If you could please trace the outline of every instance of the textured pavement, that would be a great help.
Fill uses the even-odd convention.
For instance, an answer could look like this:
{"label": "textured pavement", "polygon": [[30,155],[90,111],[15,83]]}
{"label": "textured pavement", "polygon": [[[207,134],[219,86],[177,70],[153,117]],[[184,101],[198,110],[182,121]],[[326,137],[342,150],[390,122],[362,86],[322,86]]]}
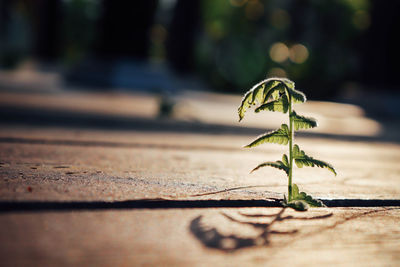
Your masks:
{"label": "textured pavement", "polygon": [[[303,114],[315,116],[322,126],[308,133],[299,133],[295,141],[310,155],[330,162],[338,172],[337,178],[326,170],[314,168],[295,169],[295,179],[301,190],[324,200],[365,200],[371,208],[361,206],[312,209],[304,213],[277,207],[252,207],[252,201],[281,199],[287,188],[285,176],[278,170],[265,168],[252,174],[248,172],[263,160],[279,160],[286,147],[272,144],[249,150],[241,148],[263,131],[280,125],[283,118],[269,114],[259,118],[251,115],[243,126],[236,122],[236,106],[241,97],[194,93],[188,93],[178,97],[172,118],[162,119],[157,117],[159,98],[150,95],[119,93],[105,94],[56,91],[51,93],[4,92],[0,93],[0,207],[0,258],[5,266],[75,266],[79,265],[120,266],[208,266],[212,264],[220,266],[297,266],[326,264],[344,266],[398,266],[400,262],[400,205],[382,206],[378,200],[400,200],[400,132],[395,122],[380,122],[369,117],[358,106],[310,101],[299,108]],[[192,200],[189,206],[176,208],[164,206],[148,208],[133,203],[147,199],[170,200]],[[206,207],[209,200],[227,200],[219,207]],[[237,200],[249,201],[236,208],[227,206]],[[29,204],[18,209],[16,203]]]}

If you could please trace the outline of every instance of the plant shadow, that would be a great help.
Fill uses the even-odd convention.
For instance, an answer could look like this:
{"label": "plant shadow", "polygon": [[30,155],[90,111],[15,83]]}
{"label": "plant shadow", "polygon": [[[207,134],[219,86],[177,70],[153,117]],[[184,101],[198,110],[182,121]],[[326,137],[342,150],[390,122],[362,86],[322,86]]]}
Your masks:
{"label": "plant shadow", "polygon": [[[334,213],[329,213],[322,215],[310,217],[297,217],[290,215],[283,215],[286,208],[282,208],[280,211],[274,214],[251,214],[239,213],[241,217],[247,218],[247,220],[239,220],[225,213],[219,213],[229,221],[235,223],[242,225],[249,225],[260,233],[252,237],[243,237],[237,234],[229,234],[229,235],[221,233],[216,227],[207,225],[202,222],[203,216],[201,215],[191,220],[189,228],[191,233],[206,247],[216,249],[227,252],[231,252],[245,248],[254,247],[266,246],[270,245],[270,237],[273,235],[294,235],[300,231],[296,229],[289,231],[280,231],[272,230],[272,226],[276,225],[288,220],[319,220],[331,217]],[[255,218],[271,218],[270,222],[266,223],[247,221]]]}

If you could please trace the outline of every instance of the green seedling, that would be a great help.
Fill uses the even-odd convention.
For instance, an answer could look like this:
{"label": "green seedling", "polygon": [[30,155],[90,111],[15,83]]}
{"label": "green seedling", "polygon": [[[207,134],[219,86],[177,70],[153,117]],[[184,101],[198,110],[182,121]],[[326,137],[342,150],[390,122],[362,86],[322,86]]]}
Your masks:
{"label": "green seedling", "polygon": [[239,121],[243,119],[247,109],[256,104],[255,112],[266,111],[274,111],[288,113],[288,117],[289,125],[283,123],[280,128],[274,131],[268,132],[258,137],[245,147],[250,148],[266,143],[275,143],[283,145],[288,145],[289,155],[284,154],[282,159],[274,162],[270,161],[264,162],[259,165],[250,172],[252,172],[266,166],[273,167],[284,171],[288,178],[288,197],[285,196],[282,204],[287,207],[291,207],[297,210],[306,210],[310,207],[324,207],[324,205],[320,200],[314,199],[309,195],[304,192],[299,192],[298,186],[292,183],[294,164],[301,169],[304,166],[325,168],[336,174],[335,169],[329,164],[325,162],[309,156],[294,143],[294,134],[295,130],[312,128],[317,127],[317,121],[313,118],[305,117],[297,114],[293,108],[293,104],[298,103],[305,103],[306,97],[302,92],[295,89],[295,84],[291,80],[283,78],[269,78],[258,83],[251,88],[244,96],[238,109]]}

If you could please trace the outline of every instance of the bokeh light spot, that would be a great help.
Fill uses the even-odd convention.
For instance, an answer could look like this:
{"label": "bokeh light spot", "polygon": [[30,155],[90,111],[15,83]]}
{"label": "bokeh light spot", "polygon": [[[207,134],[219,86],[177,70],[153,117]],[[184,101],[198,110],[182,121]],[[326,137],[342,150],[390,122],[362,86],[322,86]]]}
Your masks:
{"label": "bokeh light spot", "polygon": [[278,43],[274,43],[271,47],[269,53],[272,60],[276,62],[281,63],[287,60],[289,56],[289,50],[287,46],[283,43],[279,42]]}
{"label": "bokeh light spot", "polygon": [[275,77],[286,78],[287,76],[287,74],[285,70],[281,68],[271,68],[268,72],[267,77]]}
{"label": "bokeh light spot", "polygon": [[304,45],[300,44],[294,44],[290,49],[289,57],[292,62],[299,64],[304,63],[308,58],[309,54],[308,50]]}

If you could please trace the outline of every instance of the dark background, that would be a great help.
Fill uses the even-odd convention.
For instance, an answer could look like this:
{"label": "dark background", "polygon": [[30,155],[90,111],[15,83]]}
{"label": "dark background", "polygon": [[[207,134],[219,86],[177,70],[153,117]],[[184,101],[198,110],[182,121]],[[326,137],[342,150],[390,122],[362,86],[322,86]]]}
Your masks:
{"label": "dark background", "polygon": [[[86,0],[0,0],[0,67],[4,70],[16,69],[27,60],[33,60],[39,66],[54,67],[63,73],[66,83],[93,85],[109,88],[117,86],[115,79],[109,79],[121,65],[128,65],[131,72],[137,73],[143,81],[135,84],[135,76],[126,74],[126,80],[133,80],[125,86],[140,87],[145,90],[163,86],[163,83],[155,85],[149,80],[163,80],[161,73],[167,72],[169,76],[179,79],[200,81],[207,89],[222,92],[243,93],[254,83],[268,76],[284,76],[296,81],[298,87],[313,99],[332,99],[341,95],[371,91],[397,93],[399,53],[398,42],[400,1],[343,0],[327,1],[297,0],[271,0],[267,1],[251,0],[144,0],[140,1]],[[162,66],[162,72],[157,72],[152,76],[140,75],[148,72],[149,67]]]}

